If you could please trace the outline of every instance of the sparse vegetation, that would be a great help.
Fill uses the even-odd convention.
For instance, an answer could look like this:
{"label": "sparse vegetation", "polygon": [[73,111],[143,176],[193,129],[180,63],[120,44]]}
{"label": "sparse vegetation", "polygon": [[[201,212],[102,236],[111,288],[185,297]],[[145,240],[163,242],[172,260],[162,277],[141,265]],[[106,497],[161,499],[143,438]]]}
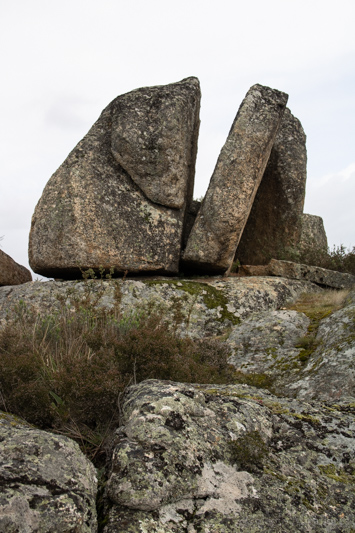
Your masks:
{"label": "sparse vegetation", "polygon": [[300,348],[299,359],[302,363],[307,362],[310,357],[320,343],[316,338],[320,321],[339,309],[343,307],[349,293],[348,289],[339,291],[333,290],[327,290],[319,293],[305,293],[295,302],[289,305],[288,308],[304,313],[310,319],[307,334],[299,338],[296,347]]}
{"label": "sparse vegetation", "polygon": [[23,304],[19,305],[14,316],[0,331],[0,409],[13,413],[44,429],[49,429],[74,438],[97,465],[101,464],[104,458],[106,441],[111,430],[119,424],[120,402],[124,389],[131,384],[150,378],[203,383],[230,383],[233,377],[226,360],[229,354],[225,345],[213,340],[194,341],[189,338],[179,339],[156,312],[133,312],[122,315],[115,309],[110,311],[93,305],[93,301],[88,292],[87,298],[79,301],[72,298],[70,305],[61,300],[59,310],[49,315],[39,315]]}
{"label": "sparse vegetation", "polygon": [[355,275],[355,246],[348,249],[342,244],[331,249],[320,248],[315,245],[306,247],[301,251],[289,249],[290,250],[285,250],[278,255],[277,259],[288,260],[312,266],[317,266],[331,270],[347,273]]}

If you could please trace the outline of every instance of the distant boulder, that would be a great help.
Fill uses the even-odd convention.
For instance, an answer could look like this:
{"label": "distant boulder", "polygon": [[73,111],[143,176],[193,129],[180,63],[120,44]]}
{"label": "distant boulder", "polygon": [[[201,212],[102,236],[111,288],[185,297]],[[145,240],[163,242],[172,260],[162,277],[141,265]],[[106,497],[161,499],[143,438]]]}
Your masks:
{"label": "distant boulder", "polygon": [[302,214],[302,226],[301,237],[299,245],[300,251],[306,251],[307,249],[316,247],[317,249],[326,251],[328,247],[328,243],[326,233],[324,228],[323,219],[319,216],[307,214]]}
{"label": "distant boulder", "polygon": [[17,285],[32,281],[32,276],[29,270],[23,266],[18,264],[7,254],[0,250],[0,286],[13,285]]}

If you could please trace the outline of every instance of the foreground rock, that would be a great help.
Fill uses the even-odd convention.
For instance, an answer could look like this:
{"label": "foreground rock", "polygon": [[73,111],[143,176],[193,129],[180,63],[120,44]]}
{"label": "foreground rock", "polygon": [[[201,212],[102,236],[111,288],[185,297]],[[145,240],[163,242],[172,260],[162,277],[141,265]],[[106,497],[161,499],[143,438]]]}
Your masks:
{"label": "foreground rock", "polygon": [[110,502],[107,511],[105,533],[131,533],[210,532],[219,533],[283,531],[334,531],[351,532],[355,519],[355,498],[353,489],[355,464],[354,419],[346,406],[329,408],[317,403],[306,403],[274,397],[269,393],[245,385],[221,386],[197,386],[151,380],[130,388],[123,409],[123,424],[114,437],[112,463],[106,488],[106,495]]}
{"label": "foreground rock", "polygon": [[51,434],[39,430],[8,414],[0,413],[0,532],[21,532],[25,533],[36,532],[46,533],[61,532],[92,533],[97,531],[95,499],[96,495],[96,484],[95,469],[88,459],[82,454],[77,444],[65,437]]}
{"label": "foreground rock", "polygon": [[233,349],[233,356],[228,360],[237,370],[266,383],[270,388],[279,394],[300,399],[355,403],[355,373],[354,369],[355,349],[355,290],[350,295],[345,306],[319,322],[315,320],[312,321],[303,313],[292,310],[283,310],[255,313],[240,324],[234,327],[227,341]]}
{"label": "foreground rock", "polygon": [[43,314],[53,313],[63,306],[72,307],[81,301],[94,308],[98,306],[116,310],[118,315],[126,313],[140,313],[145,310],[150,312],[154,309],[182,335],[199,338],[224,334],[227,329],[258,310],[268,310],[281,308],[288,301],[295,300],[303,291],[312,292],[321,290],[312,283],[278,278],[267,277],[263,278],[204,278],[199,281],[178,279],[116,280],[89,280],[85,282],[36,282],[16,287],[0,287],[0,322],[13,315],[19,308]]}
{"label": "foreground rock", "polygon": [[30,237],[29,254],[31,268],[40,275],[67,279],[81,277],[80,269],[114,268],[119,272],[138,273],[142,271],[169,274],[178,272],[184,220],[186,208],[192,200],[199,120],[200,88],[197,78],[188,78],[180,82],[165,86],[139,89],[118,97],[108,105],[86,136],[78,144],[48,182],[33,215]]}
{"label": "foreground rock", "polygon": [[17,263],[7,254],[0,250],[0,286],[13,285],[17,285],[25,283],[32,281],[32,276],[29,270],[23,266]]}
{"label": "foreground rock", "polygon": [[231,267],[237,247],[247,220],[267,163],[286,105],[288,96],[284,93],[259,85],[254,85],[248,92],[240,107],[225,144],[221,151],[207,192],[189,237],[183,257],[186,266],[193,270],[222,273]]}
{"label": "foreground rock", "polygon": [[293,116],[289,109],[286,109],[270,155],[267,166],[256,195],[251,211],[236,252],[236,258],[243,264],[257,265],[268,263],[271,258],[276,258],[290,250],[298,249],[301,237],[307,170],[306,136],[299,120]]}

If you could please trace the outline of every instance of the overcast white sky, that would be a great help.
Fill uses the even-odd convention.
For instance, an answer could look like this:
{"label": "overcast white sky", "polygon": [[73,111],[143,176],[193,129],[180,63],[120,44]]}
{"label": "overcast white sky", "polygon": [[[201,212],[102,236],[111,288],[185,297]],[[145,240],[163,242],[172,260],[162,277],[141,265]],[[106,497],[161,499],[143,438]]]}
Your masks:
{"label": "overcast white sky", "polygon": [[219,153],[241,102],[250,86],[260,83],[289,93],[288,107],[301,122],[307,135],[308,173],[305,212],[322,216],[330,245],[355,246],[355,0],[217,0],[61,0],[57,3],[46,0],[0,0],[0,73],[0,232],[2,249],[20,263],[28,267],[27,250],[31,216],[47,181],[113,98],[138,87],[172,83],[192,75],[200,79],[202,92],[201,121],[194,197],[204,195]]}

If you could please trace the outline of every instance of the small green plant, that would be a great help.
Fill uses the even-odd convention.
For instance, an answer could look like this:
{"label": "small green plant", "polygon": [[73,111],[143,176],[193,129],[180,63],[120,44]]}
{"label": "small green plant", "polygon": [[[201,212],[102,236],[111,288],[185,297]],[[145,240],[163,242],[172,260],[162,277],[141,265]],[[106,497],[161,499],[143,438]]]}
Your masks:
{"label": "small green plant", "polygon": [[247,432],[237,439],[229,442],[229,449],[232,462],[237,463],[240,470],[245,470],[251,472],[255,472],[263,468],[264,462],[269,453],[269,449],[268,446],[261,437],[260,432],[255,430]]}
{"label": "small green plant", "polygon": [[355,246],[348,249],[343,245],[341,245],[326,249],[315,246],[310,246],[305,248],[299,252],[298,262],[309,265],[317,266],[331,270],[347,273],[355,275]]}

